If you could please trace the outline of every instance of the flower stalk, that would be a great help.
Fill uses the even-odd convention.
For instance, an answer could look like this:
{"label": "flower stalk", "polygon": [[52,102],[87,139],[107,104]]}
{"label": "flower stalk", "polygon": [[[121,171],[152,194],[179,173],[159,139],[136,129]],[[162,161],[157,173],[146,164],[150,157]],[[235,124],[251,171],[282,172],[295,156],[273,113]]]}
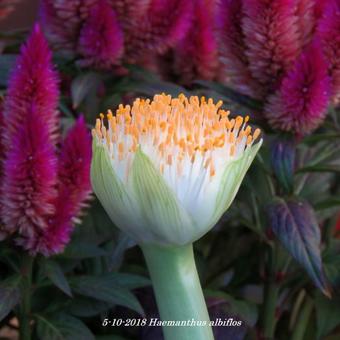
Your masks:
{"label": "flower stalk", "polygon": [[164,336],[166,340],[207,340],[214,339],[210,324],[210,320],[196,268],[194,257],[192,244],[181,246],[165,247],[150,245],[141,245],[152,280],[160,315],[163,321],[190,321],[195,320],[196,326],[185,326],[173,327],[167,326],[163,327]]}
{"label": "flower stalk", "polygon": [[22,281],[21,296],[22,296],[20,308],[19,321],[19,328],[20,340],[30,340],[31,338],[30,318],[31,310],[31,294],[32,280],[33,266],[34,258],[30,256],[25,256],[23,260],[22,273]]}
{"label": "flower stalk", "polygon": [[307,296],[306,300],[302,308],[293,333],[292,334],[292,340],[300,340],[304,339],[304,337],[308,323],[314,307],[314,303],[312,299]]}
{"label": "flower stalk", "polygon": [[276,305],[279,294],[279,286],[274,280],[270,280],[267,284],[265,292],[264,311],[263,319],[264,335],[265,339],[272,339],[274,336],[276,324]]}
{"label": "flower stalk", "polygon": [[265,286],[264,297],[264,301],[262,321],[263,331],[265,339],[273,339],[274,337],[277,319],[276,311],[277,301],[279,297],[280,285],[276,277],[279,262],[280,250],[278,245],[274,244],[272,248],[269,251],[269,267],[268,278]]}

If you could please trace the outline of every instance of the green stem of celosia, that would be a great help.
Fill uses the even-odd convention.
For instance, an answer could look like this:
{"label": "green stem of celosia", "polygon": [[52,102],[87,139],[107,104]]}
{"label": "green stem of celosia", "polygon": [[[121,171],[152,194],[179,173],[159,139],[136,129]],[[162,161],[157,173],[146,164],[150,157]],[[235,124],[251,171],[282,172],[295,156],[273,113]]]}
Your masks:
{"label": "green stem of celosia", "polygon": [[31,338],[30,316],[31,312],[31,292],[32,280],[33,262],[34,258],[30,256],[25,256],[22,267],[22,279],[21,300],[19,322],[19,326],[20,340],[30,340]]}
{"label": "green stem of celosia", "polygon": [[303,306],[298,319],[297,320],[292,336],[291,340],[300,340],[304,339],[304,337],[309,320],[314,307],[313,300],[310,298],[308,296]]}
{"label": "green stem of celosia", "polygon": [[267,284],[265,292],[264,311],[263,321],[264,327],[264,335],[265,339],[273,339],[275,331],[276,323],[276,305],[279,293],[279,286],[274,282],[272,281]]}
{"label": "green stem of celosia", "polygon": [[[164,335],[166,340],[214,340],[207,309],[199,279],[195,263],[192,244],[188,245],[175,247],[165,247],[146,245],[141,246],[145,257],[152,281],[160,314],[162,321],[188,321],[187,326],[163,326]],[[198,321],[206,326],[197,326]],[[190,325],[195,321],[197,325]]]}

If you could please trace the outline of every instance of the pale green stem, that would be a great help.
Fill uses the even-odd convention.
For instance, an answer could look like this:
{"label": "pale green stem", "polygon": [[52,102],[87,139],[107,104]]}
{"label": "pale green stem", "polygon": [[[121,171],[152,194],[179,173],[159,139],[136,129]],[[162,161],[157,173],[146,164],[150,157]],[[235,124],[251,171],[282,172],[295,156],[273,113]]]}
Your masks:
{"label": "pale green stem", "polygon": [[188,245],[175,247],[163,247],[147,245],[141,245],[150,274],[155,293],[160,316],[163,321],[202,321],[206,326],[163,326],[163,332],[166,340],[212,340],[214,339],[211,327],[209,324],[210,320],[196,268],[194,257],[192,244]]}

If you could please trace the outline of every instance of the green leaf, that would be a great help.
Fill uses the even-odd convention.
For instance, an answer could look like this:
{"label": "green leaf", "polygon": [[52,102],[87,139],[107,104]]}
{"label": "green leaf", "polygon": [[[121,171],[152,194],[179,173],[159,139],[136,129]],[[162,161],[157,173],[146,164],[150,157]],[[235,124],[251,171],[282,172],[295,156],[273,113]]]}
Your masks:
{"label": "green leaf", "polygon": [[307,272],[314,283],[326,296],[330,296],[330,289],[328,281],[325,276],[320,250],[321,244],[321,237],[319,225],[314,211],[307,201],[297,198],[284,199],[277,197],[273,201],[267,208],[268,219],[272,230],[284,247]]}
{"label": "green leaf", "polygon": [[138,275],[126,273],[120,273],[116,272],[114,273],[106,274],[107,279],[116,284],[129,289],[134,289],[151,285],[151,281],[147,278]]}
{"label": "green leaf", "polygon": [[124,254],[127,249],[135,245],[137,243],[129,237],[126,233],[120,232],[120,233],[115,244],[111,247],[112,250],[107,257],[109,270],[112,271],[113,269],[117,270],[120,266],[123,260]]}
{"label": "green leaf", "polygon": [[60,255],[58,255],[62,258],[81,259],[96,257],[104,256],[106,255],[106,251],[94,244],[89,242],[71,242],[66,248],[64,252]]}
{"label": "green leaf", "polygon": [[225,303],[226,305],[224,308],[227,313],[239,316],[248,324],[246,325],[253,327],[256,323],[258,319],[258,310],[255,304],[244,300],[235,299],[230,295],[223,292],[206,290],[204,295],[211,298],[219,303]]}
{"label": "green leaf", "polygon": [[14,66],[17,55],[13,54],[2,54],[4,55],[0,55],[0,86],[4,86],[4,88],[7,84],[7,81],[12,68]]}
{"label": "green leaf", "polygon": [[297,169],[297,173],[314,172],[332,172],[339,173],[340,171],[340,166],[338,165],[315,165],[311,166],[308,166],[301,168],[298,170]]}
{"label": "green leaf", "polygon": [[19,276],[15,276],[8,279],[0,284],[0,321],[6,317],[11,311],[20,301],[20,290],[19,286],[20,282],[20,278]]}
{"label": "green leaf", "polygon": [[328,209],[331,208],[335,207],[340,206],[340,198],[334,197],[330,197],[326,199],[320,202],[319,202],[315,205],[315,209],[318,210]]}
{"label": "green leaf", "polygon": [[331,300],[327,298],[320,294],[317,294],[315,301],[316,307],[317,331],[317,339],[322,339],[332,331],[336,327],[340,324],[340,301],[339,297],[335,297]]}
{"label": "green leaf", "polygon": [[110,275],[102,275],[100,276],[81,276],[74,278],[70,279],[70,284],[74,292],[78,294],[97,299],[103,301],[127,307],[138,312],[139,314],[143,315],[144,313],[143,309],[136,297],[126,288],[119,285],[116,281],[114,276]]}
{"label": "green leaf", "polygon": [[340,138],[340,134],[338,133],[325,133],[321,134],[313,134],[309,136],[304,137],[303,142],[304,143],[313,143],[326,140],[330,140],[334,141],[334,139]]}
{"label": "green leaf", "polygon": [[59,264],[56,262],[52,260],[46,259],[44,262],[44,266],[47,277],[61,290],[67,295],[71,297],[72,297],[72,295],[70,287],[66,278]]}
{"label": "green leaf", "polygon": [[130,340],[130,338],[128,339],[128,338],[117,335],[103,335],[101,336],[96,336],[96,340],[126,340]]}
{"label": "green leaf", "polygon": [[340,283],[340,240],[336,239],[332,239],[329,244],[327,248],[325,249],[323,253],[323,257],[325,272],[331,283],[334,287],[338,286]]}
{"label": "green leaf", "polygon": [[72,340],[76,339],[87,340],[95,340],[94,336],[85,324],[80,320],[72,316],[66,314],[50,315],[47,316],[38,314],[36,315],[37,325],[37,331],[39,339],[58,340]]}
{"label": "green leaf", "polygon": [[82,296],[77,296],[77,298],[72,300],[67,309],[69,313],[75,316],[80,317],[90,317],[95,316],[101,313],[103,313],[114,306],[114,304],[105,302],[104,301],[100,301],[96,299]]}
{"label": "green leaf", "polygon": [[71,90],[72,104],[74,109],[76,109],[82,102],[90,92],[96,91],[100,81],[99,75],[95,73],[91,72],[83,74],[82,74],[75,78],[72,83],[71,86]]}
{"label": "green leaf", "polygon": [[261,110],[264,104],[257,100],[246,95],[244,95],[238,92],[233,89],[219,83],[214,82],[210,81],[199,80],[194,82],[199,85],[213,90],[217,92],[218,92],[219,96],[218,97],[222,100],[228,101],[229,102],[231,100],[241,105],[257,110]]}

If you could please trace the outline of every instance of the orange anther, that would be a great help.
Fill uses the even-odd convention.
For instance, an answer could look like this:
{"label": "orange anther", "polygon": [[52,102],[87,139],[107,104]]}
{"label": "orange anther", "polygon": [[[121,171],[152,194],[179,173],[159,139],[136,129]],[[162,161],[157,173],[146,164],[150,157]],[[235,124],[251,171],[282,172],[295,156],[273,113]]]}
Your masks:
{"label": "orange anther", "polygon": [[253,136],[253,140],[256,140],[259,136],[261,132],[261,131],[258,127],[254,132]]}

